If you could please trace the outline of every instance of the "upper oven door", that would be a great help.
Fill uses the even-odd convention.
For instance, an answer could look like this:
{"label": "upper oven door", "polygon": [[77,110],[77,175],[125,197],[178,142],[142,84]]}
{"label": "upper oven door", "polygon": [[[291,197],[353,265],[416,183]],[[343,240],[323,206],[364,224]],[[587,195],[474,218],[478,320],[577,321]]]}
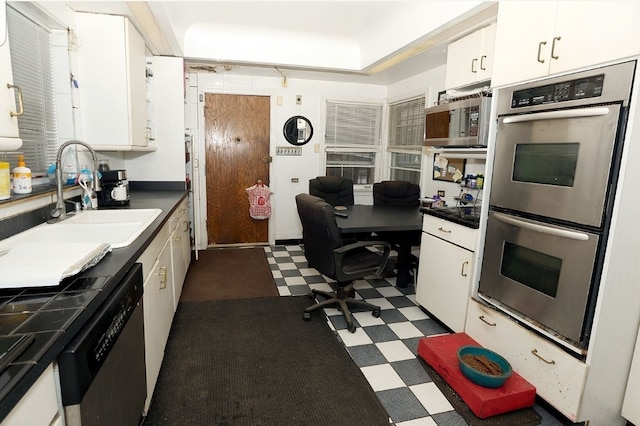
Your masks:
{"label": "upper oven door", "polygon": [[620,110],[620,104],[550,111],[527,114],[499,117],[498,128],[490,204],[504,208],[595,227],[602,225],[617,132]]}

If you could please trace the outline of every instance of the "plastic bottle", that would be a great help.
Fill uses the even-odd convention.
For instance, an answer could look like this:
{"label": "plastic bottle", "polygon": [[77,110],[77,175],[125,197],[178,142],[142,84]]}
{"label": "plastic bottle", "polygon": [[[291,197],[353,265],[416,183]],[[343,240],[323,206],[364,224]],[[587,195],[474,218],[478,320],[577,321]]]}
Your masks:
{"label": "plastic bottle", "polygon": [[0,200],[4,200],[9,199],[11,195],[10,176],[10,166],[8,162],[0,162]]}
{"label": "plastic bottle", "polygon": [[27,168],[25,164],[23,155],[18,155],[18,166],[13,169],[13,189],[14,193],[19,194],[27,194],[32,192],[32,177],[31,170]]}

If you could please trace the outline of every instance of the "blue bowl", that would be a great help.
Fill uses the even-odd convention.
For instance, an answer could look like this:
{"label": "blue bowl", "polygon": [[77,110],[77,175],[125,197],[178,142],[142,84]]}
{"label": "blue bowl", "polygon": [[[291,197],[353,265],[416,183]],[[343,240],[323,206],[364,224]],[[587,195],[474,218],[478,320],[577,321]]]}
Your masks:
{"label": "blue bowl", "polygon": [[[457,353],[460,370],[466,377],[474,383],[484,387],[493,388],[500,388],[512,374],[512,369],[508,361],[498,354],[485,348],[474,346],[464,346],[459,349]],[[463,360],[464,355],[476,355],[485,357],[489,361],[496,364],[500,368],[501,374],[491,374],[480,371]]]}

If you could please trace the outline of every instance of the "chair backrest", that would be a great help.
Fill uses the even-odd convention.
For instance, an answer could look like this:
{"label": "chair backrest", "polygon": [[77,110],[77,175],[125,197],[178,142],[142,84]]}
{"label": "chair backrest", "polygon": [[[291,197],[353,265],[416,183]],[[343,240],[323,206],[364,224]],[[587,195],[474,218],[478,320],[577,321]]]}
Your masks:
{"label": "chair backrest", "polygon": [[302,223],[303,231],[303,240],[305,256],[310,265],[326,276],[331,277],[335,277],[335,267],[333,257],[333,250],[343,245],[342,237],[336,223],[333,207],[327,203],[321,198],[304,193],[296,196],[296,203],[299,216]]}
{"label": "chair backrest", "polygon": [[381,205],[407,207],[415,207],[420,205],[420,189],[419,185],[407,181],[399,180],[393,181],[383,181],[378,183],[374,183],[373,188],[373,197],[374,205]]}
{"label": "chair backrest", "polygon": [[346,206],[350,205],[354,205],[354,198],[353,183],[352,179],[346,178],[339,176],[320,176],[309,180],[309,194],[321,198],[331,205],[333,206],[342,205]]}

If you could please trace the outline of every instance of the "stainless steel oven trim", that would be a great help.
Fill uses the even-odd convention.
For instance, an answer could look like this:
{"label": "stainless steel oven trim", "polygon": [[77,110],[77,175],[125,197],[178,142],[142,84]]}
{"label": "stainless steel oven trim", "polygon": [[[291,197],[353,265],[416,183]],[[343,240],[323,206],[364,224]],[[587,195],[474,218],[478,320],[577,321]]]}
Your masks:
{"label": "stainless steel oven trim", "polygon": [[[636,65],[636,61],[630,61],[604,67],[545,79],[523,84],[506,89],[501,89],[496,106],[499,115],[506,114],[525,113],[544,110],[575,107],[587,104],[602,104],[621,101],[624,106],[628,106]],[[549,85],[596,75],[605,72],[605,78],[602,96],[558,103],[544,104],[527,107],[512,108],[511,103],[513,92],[538,87],[542,85]]]}

